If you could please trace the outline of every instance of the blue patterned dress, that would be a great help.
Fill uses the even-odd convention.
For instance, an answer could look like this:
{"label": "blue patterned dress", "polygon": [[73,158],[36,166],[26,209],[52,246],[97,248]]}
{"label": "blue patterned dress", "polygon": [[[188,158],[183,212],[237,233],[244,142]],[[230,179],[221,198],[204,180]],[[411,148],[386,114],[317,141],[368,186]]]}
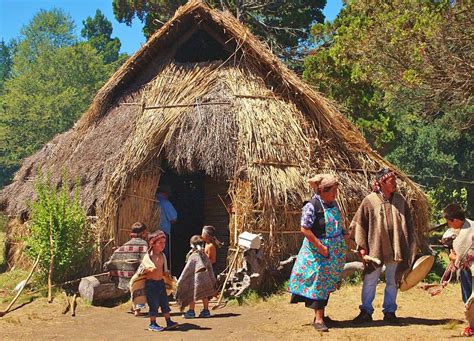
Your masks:
{"label": "blue patterned dress", "polygon": [[[332,206],[323,204],[325,221],[326,237],[318,239],[329,249],[329,255],[327,258],[321,255],[315,247],[305,238],[293,268],[289,283],[289,290],[292,294],[292,303],[301,301],[306,302],[308,307],[315,308],[307,303],[313,301],[327,301],[331,292],[335,291],[338,287],[340,283],[341,275],[345,261],[346,249],[340,211],[336,203]],[[308,202],[303,209],[301,220],[301,226],[310,229],[313,223],[315,216],[314,208],[312,204]]]}

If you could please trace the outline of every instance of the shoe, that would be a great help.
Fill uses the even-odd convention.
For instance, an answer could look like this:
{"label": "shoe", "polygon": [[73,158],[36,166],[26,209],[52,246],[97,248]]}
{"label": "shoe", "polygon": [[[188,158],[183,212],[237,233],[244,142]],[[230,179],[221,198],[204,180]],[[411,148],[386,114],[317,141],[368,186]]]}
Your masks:
{"label": "shoe", "polygon": [[467,327],[466,326],[462,332],[461,331],[461,336],[465,336],[469,337],[474,335],[474,329],[473,329],[468,326]]}
{"label": "shoe", "polygon": [[199,318],[207,318],[211,317],[211,314],[209,310],[207,309],[205,309],[201,311],[199,315]]}
{"label": "shoe", "polygon": [[321,332],[328,332],[329,330],[325,323],[323,322],[313,322],[313,326],[316,331]]}
{"label": "shoe", "polygon": [[373,316],[363,309],[362,308],[359,314],[356,318],[354,318],[352,322],[357,325],[368,323],[373,321],[372,317]]}
{"label": "shoe", "polygon": [[188,310],[187,312],[183,314],[183,318],[188,319],[192,319],[196,317],[195,312],[194,310]]}
{"label": "shoe", "polygon": [[395,314],[395,312],[386,312],[388,313],[384,313],[384,316],[383,320],[391,324],[400,324],[400,320],[398,318]]}
{"label": "shoe", "polygon": [[178,325],[178,323],[173,321],[170,319],[166,321],[167,325],[165,329],[169,330],[170,329],[176,328]]}
{"label": "shoe", "polygon": [[148,330],[158,332],[160,332],[164,330],[164,328],[163,328],[157,324],[155,323],[150,323],[148,327]]}

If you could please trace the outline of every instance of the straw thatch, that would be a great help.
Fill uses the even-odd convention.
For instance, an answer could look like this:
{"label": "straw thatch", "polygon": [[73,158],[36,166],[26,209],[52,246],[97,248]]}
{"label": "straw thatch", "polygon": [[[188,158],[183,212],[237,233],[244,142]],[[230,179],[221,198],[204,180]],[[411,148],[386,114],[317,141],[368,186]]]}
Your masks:
{"label": "straw thatch", "polygon": [[[372,150],[357,129],[326,99],[303,82],[273,55],[241,24],[229,13],[212,10],[199,1],[192,1],[178,10],[174,17],[152,36],[145,45],[118,70],[96,96],[90,108],[70,131],[56,137],[40,151],[24,161],[12,184],[4,189],[0,198],[1,205],[11,215],[27,218],[27,201],[34,197],[32,180],[38,169],[51,168],[54,183],[60,183],[62,169],[67,168],[70,174],[80,177],[82,189],[81,202],[91,215],[97,215],[106,239],[110,237],[120,242],[120,229],[137,219],[150,223],[157,220],[153,198],[160,176],[159,166],[163,160],[178,173],[201,172],[216,180],[230,182],[228,193],[231,201],[229,230],[231,243],[235,243],[239,231],[246,230],[263,233],[265,241],[265,252],[270,263],[296,250],[301,242],[299,231],[299,212],[302,202],[311,195],[305,179],[314,173],[329,172],[337,174],[341,180],[339,201],[347,217],[352,215],[363,197],[368,194],[373,172],[383,166],[393,167],[399,177],[401,191],[408,199],[414,213],[415,225],[420,241],[428,226],[428,208],[426,198],[414,182]],[[220,44],[222,60],[203,62],[186,61],[186,46],[193,35],[203,33]]]}

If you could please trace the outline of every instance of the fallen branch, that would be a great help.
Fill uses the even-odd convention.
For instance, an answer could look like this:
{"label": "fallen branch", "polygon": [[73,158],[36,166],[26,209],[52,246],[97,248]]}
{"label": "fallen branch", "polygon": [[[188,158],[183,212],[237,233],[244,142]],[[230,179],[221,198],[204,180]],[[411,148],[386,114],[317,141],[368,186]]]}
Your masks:
{"label": "fallen branch", "polygon": [[36,260],[28,276],[25,281],[25,283],[18,292],[5,311],[1,311],[0,313],[0,317],[2,317],[8,313],[13,305],[16,301],[28,283],[31,278],[34,271],[39,262],[40,258],[40,255],[38,255]]}

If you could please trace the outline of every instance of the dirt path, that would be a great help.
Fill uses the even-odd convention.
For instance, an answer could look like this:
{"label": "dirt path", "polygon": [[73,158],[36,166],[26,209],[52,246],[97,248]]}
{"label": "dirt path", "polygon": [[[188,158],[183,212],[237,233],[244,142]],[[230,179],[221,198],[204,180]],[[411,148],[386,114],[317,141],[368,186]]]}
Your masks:
{"label": "dirt path", "polygon": [[4,340],[34,339],[39,340],[51,339],[84,340],[129,340],[133,338],[158,338],[170,340],[303,340],[312,338],[368,340],[447,339],[459,336],[464,326],[462,305],[459,285],[450,285],[440,296],[432,297],[420,289],[413,289],[405,293],[399,293],[397,314],[402,320],[402,326],[388,326],[383,323],[381,310],[383,285],[378,288],[375,304],[374,322],[368,326],[356,327],[351,324],[351,319],[357,315],[360,296],[360,286],[346,286],[332,296],[326,313],[337,322],[328,332],[321,335],[313,330],[310,324],[312,320],[312,312],[301,305],[291,305],[287,303],[289,298],[288,294],[273,296],[270,300],[249,306],[229,306],[213,312],[214,317],[207,319],[184,320],[174,306],[172,312],[175,320],[181,324],[179,329],[155,334],[146,330],[148,318],[136,318],[127,312],[128,304],[112,308],[93,307],[80,303],[76,317],[61,315],[62,305],[60,296],[50,305],[43,299],[28,304],[0,319],[0,337]]}

